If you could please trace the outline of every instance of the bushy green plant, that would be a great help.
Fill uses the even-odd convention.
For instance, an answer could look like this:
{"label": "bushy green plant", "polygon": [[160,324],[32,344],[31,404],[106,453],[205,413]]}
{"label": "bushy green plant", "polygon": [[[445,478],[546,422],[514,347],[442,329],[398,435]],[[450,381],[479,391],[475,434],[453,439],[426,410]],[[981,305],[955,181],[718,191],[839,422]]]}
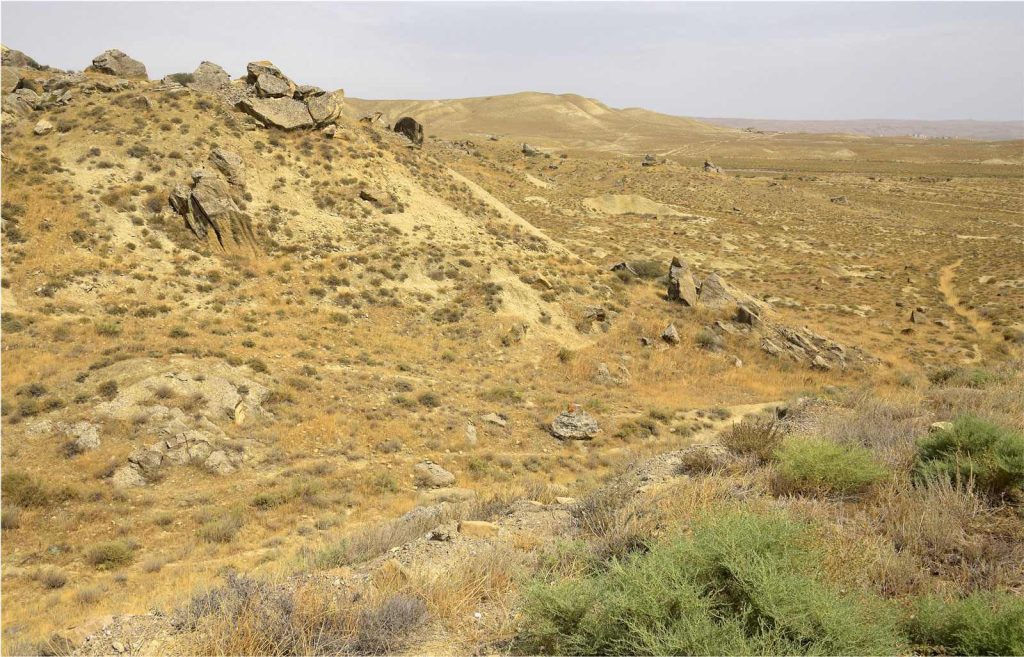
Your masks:
{"label": "bushy green plant", "polygon": [[962,416],[956,420],[951,428],[934,432],[920,441],[914,470],[915,480],[921,484],[940,477],[955,482],[972,482],[978,490],[989,495],[998,496],[1024,483],[1024,435],[972,416]]}
{"label": "bushy green plant", "polygon": [[592,655],[737,654],[891,654],[899,652],[904,642],[886,604],[874,597],[842,594],[821,580],[815,570],[821,558],[806,527],[781,515],[761,516],[750,513],[732,513],[699,521],[691,537],[670,540],[656,546],[650,553],[611,563],[607,570],[587,576],[534,584],[528,591],[525,607],[527,629],[514,647],[524,653]]}
{"label": "bushy green plant", "polygon": [[128,541],[120,540],[97,543],[86,551],[85,561],[99,569],[108,569],[129,564],[134,559],[134,545]]}
{"label": "bushy green plant", "polygon": [[929,597],[919,600],[908,623],[908,630],[911,641],[925,652],[936,654],[980,655],[1024,655],[1024,599],[1008,593],[983,592],[975,594],[960,600],[948,602],[938,598]]}
{"label": "bushy green plant", "polygon": [[836,443],[825,439],[793,436],[785,439],[776,454],[779,464],[778,481],[781,491],[809,494],[846,496],[862,493],[886,475],[886,470],[876,462],[871,451],[861,446]]}

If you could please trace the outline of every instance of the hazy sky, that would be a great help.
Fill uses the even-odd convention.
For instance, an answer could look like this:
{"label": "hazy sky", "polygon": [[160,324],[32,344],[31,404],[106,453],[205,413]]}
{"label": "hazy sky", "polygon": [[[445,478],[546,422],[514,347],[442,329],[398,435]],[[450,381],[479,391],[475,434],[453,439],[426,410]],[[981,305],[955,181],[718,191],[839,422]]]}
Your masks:
{"label": "hazy sky", "polygon": [[10,2],[2,3],[2,41],[48,65],[81,70],[102,50],[118,47],[146,64],[152,78],[193,69],[204,59],[223,65],[234,77],[243,73],[247,61],[269,58],[297,81],[346,90],[347,95],[368,98],[442,98],[493,95],[527,90],[583,94],[616,107],[640,106],[678,115],[811,119],[895,118],[899,119],[1024,119],[1024,3],[300,3],[202,2],[118,3]]}

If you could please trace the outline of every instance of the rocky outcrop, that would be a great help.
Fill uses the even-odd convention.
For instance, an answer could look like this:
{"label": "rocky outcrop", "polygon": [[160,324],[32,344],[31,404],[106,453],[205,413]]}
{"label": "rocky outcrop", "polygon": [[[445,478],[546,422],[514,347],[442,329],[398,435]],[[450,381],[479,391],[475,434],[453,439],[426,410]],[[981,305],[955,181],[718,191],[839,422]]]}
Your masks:
{"label": "rocky outcrop", "polygon": [[91,65],[85,70],[126,78],[148,79],[147,71],[143,63],[131,58],[125,53],[116,49],[108,50],[94,58]]}
{"label": "rocky outcrop", "polygon": [[23,77],[18,68],[11,66],[3,66],[0,72],[0,91],[5,95],[14,92],[21,85]]}
{"label": "rocky outcrop", "polygon": [[523,154],[527,156],[535,156],[540,155],[540,151],[534,147],[527,143],[523,143],[521,149]]}
{"label": "rocky outcrop", "polygon": [[344,93],[340,90],[329,92],[311,85],[297,85],[269,61],[257,61],[248,63],[245,87],[238,91],[240,97],[232,101],[241,109],[255,118],[265,126],[286,130],[320,128],[335,124],[342,112]]}
{"label": "rocky outcrop", "polygon": [[595,437],[600,431],[597,421],[590,415],[584,411],[576,404],[571,404],[567,410],[562,412],[551,422],[550,431],[558,439],[589,440]]}
{"label": "rocky outcrop", "polygon": [[394,131],[404,135],[414,144],[418,146],[422,145],[423,141],[423,126],[413,118],[407,116],[399,119],[394,126]]}
{"label": "rocky outcrop", "polygon": [[670,301],[677,301],[686,306],[695,306],[697,301],[697,291],[689,265],[683,258],[673,257],[669,267],[667,286],[667,296]]}
{"label": "rocky outcrop", "polygon": [[[155,436],[157,441],[136,448],[110,478],[114,485],[123,487],[144,485],[159,478],[164,468],[189,464],[199,465],[214,474],[229,474],[241,466],[254,446],[251,441],[230,438],[222,427],[251,424],[265,415],[262,404],[270,394],[269,389],[238,370],[227,365],[193,362],[189,359],[177,359],[168,364],[158,361],[125,361],[116,365],[106,375],[134,381],[122,386],[114,398],[97,406],[94,411],[98,416],[131,422],[140,436]],[[89,427],[83,427],[78,440],[91,441]]]}
{"label": "rocky outcrop", "polygon": [[182,216],[190,230],[200,239],[205,239],[209,231],[213,231],[219,244],[223,247],[228,239],[236,245],[246,245],[254,249],[256,245],[249,217],[235,203],[229,183],[210,171],[198,170],[192,173],[193,182],[191,187],[181,184],[175,186],[168,198],[169,204],[175,212]]}

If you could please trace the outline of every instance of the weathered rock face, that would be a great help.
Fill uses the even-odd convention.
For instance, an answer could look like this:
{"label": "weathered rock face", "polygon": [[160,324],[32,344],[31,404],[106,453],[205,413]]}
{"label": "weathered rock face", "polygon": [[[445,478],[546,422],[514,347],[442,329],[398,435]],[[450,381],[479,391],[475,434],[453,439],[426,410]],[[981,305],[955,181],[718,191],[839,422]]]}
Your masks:
{"label": "weathered rock face", "polygon": [[522,153],[527,156],[536,156],[540,154],[540,151],[525,142],[522,146]]}
{"label": "weathered rock face", "polygon": [[244,186],[245,182],[245,166],[241,157],[236,153],[220,148],[215,148],[212,152],[210,158],[210,163],[220,171],[231,184],[239,186]]}
{"label": "weathered rock face", "polygon": [[33,129],[33,133],[38,136],[46,135],[54,131],[54,125],[47,120],[41,118],[36,124]]}
{"label": "weathered rock face", "polygon": [[211,93],[219,91],[230,86],[230,77],[226,71],[217,64],[207,61],[203,61],[193,73],[193,80],[186,86],[199,91]]}
{"label": "weathered rock face", "polygon": [[440,466],[428,460],[416,464],[413,469],[416,482],[418,486],[429,488],[437,488],[452,486],[456,480],[454,475]]}
{"label": "weathered rock face", "polygon": [[719,306],[731,303],[735,303],[737,299],[736,295],[731,292],[722,279],[717,273],[712,273],[703,280],[701,284],[698,297],[701,303],[710,306]]}
{"label": "weathered rock face", "polygon": [[665,342],[672,345],[678,345],[680,342],[680,337],[677,329],[674,324],[669,324],[661,335],[661,339]]}
{"label": "weathered rock face", "polygon": [[558,415],[552,422],[550,426],[551,433],[557,438],[562,439],[589,440],[595,437],[600,431],[597,421],[590,415],[581,409],[574,404]]}
{"label": "weathered rock face", "polygon": [[144,64],[130,57],[120,50],[114,49],[104,52],[93,59],[92,64],[87,70],[121,77],[147,79],[147,72]]}
{"label": "weathered rock face", "polygon": [[264,99],[254,98],[241,101],[242,108],[267,126],[279,128],[285,130],[292,130],[304,128],[312,128],[315,124],[305,103],[291,98],[268,98]]}
{"label": "weathered rock face", "polygon": [[423,126],[414,119],[410,117],[403,117],[396,122],[394,127],[394,131],[403,134],[415,145],[422,145],[423,141]]}
{"label": "weathered rock face", "polygon": [[687,306],[695,306],[697,299],[697,292],[689,265],[686,261],[678,257],[674,257],[670,263],[667,286],[667,295],[669,300],[680,302]]}

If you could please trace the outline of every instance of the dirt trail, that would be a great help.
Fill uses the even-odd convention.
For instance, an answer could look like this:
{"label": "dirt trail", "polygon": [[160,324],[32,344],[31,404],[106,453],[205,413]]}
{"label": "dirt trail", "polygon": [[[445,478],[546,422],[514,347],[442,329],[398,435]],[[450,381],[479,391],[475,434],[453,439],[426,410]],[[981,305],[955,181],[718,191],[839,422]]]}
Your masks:
{"label": "dirt trail", "polygon": [[948,305],[960,316],[966,320],[973,330],[981,336],[986,337],[991,333],[991,323],[983,319],[977,311],[963,306],[954,286],[956,271],[963,263],[963,258],[942,268],[940,272],[938,287]]}

